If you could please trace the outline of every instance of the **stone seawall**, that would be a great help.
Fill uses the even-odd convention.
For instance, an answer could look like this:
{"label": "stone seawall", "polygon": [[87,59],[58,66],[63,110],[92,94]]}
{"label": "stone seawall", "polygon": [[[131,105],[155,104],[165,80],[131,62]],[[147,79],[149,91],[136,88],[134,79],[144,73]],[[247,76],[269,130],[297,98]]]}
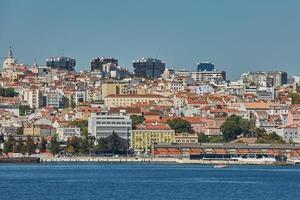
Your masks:
{"label": "stone seawall", "polygon": [[72,157],[70,158],[53,158],[41,159],[42,164],[43,163],[56,162],[90,162],[111,163],[124,163],[128,162],[145,163],[169,163],[188,164],[192,164],[213,165],[285,165],[288,163],[280,163],[272,161],[255,160],[251,161],[247,161],[227,160],[192,160],[188,159],[170,158],[136,158],[128,157],[130,158],[124,157]]}
{"label": "stone seawall", "polygon": [[40,158],[32,157],[18,157],[12,158],[4,157],[0,157],[0,163],[40,163]]}

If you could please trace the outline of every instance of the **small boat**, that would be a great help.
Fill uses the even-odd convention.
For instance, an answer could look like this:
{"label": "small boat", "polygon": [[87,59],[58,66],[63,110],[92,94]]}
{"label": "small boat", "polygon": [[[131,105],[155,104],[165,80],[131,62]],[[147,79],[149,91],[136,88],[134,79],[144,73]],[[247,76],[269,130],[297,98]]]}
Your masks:
{"label": "small boat", "polygon": [[225,168],[229,166],[230,165],[225,165],[219,164],[221,165],[214,165],[214,168]]}

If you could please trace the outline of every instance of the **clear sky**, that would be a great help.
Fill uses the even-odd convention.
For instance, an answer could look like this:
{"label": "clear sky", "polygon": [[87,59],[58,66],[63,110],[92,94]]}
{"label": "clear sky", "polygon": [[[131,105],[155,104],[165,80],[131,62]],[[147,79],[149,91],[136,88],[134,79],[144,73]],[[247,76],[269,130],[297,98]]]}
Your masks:
{"label": "clear sky", "polygon": [[64,49],[64,55],[77,59],[76,70],[83,69],[89,69],[91,59],[98,56],[111,56],[119,59],[119,64],[132,70],[132,60],[141,57],[153,57],[164,60],[167,66],[177,69],[195,69],[196,62],[207,61],[215,63],[217,69],[227,71],[228,77],[232,79],[237,78],[243,72],[258,70],[284,70],[291,74],[299,74],[300,50],[300,0],[294,0],[156,0],[88,0],[82,1],[68,0],[0,0],[0,50],[1,64],[9,46],[13,47],[14,55],[19,62],[31,64],[35,58],[38,64],[45,64],[46,57],[59,55],[59,49]]}

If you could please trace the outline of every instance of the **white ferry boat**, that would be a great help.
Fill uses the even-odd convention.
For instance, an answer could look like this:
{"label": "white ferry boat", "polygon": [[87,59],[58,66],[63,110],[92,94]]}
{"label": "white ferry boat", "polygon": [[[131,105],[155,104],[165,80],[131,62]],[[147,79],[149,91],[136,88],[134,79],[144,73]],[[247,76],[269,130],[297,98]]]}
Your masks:
{"label": "white ferry boat", "polygon": [[273,157],[258,157],[255,155],[248,155],[244,157],[237,157],[231,158],[231,159],[243,162],[256,163],[269,163],[276,162],[276,159]]}
{"label": "white ferry boat", "polygon": [[224,168],[229,167],[229,165],[225,165],[219,164],[221,165],[214,165],[214,168]]}

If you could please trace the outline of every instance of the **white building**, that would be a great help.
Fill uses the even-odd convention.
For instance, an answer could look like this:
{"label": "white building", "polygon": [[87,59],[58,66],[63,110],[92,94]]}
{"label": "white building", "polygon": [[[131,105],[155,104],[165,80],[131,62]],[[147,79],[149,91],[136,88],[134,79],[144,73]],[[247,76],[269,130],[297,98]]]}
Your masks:
{"label": "white building", "polygon": [[64,141],[68,141],[68,139],[74,137],[74,136],[79,137],[81,137],[82,136],[81,131],[82,130],[78,127],[60,127],[62,128],[58,128],[57,131],[58,136],[59,140]]}
{"label": "white building", "polygon": [[129,116],[128,116],[123,113],[118,114],[120,115],[109,115],[109,114],[105,112],[106,113],[92,113],[91,116],[88,121],[88,130],[91,135],[96,137],[97,139],[102,138],[104,138],[110,136],[113,132],[117,133],[120,137],[127,140],[129,139],[130,140],[131,131],[132,127],[132,121]]}
{"label": "white building", "polygon": [[178,74],[190,76],[194,81],[204,83],[216,83],[216,84],[224,82],[226,79],[226,72],[224,71],[202,71],[190,72],[186,71],[182,72],[178,72]]}
{"label": "white building", "polygon": [[280,136],[281,136],[284,141],[287,142],[291,142],[300,143],[300,136],[299,138],[300,132],[300,125],[298,124],[291,124],[293,125],[289,125],[277,128],[276,133]]}
{"label": "white building", "polygon": [[42,102],[42,94],[40,90],[36,87],[30,87],[32,88],[24,89],[23,92],[23,100],[27,101],[28,105],[29,103],[30,108],[39,108],[41,106]]}
{"label": "white building", "polygon": [[203,85],[199,86],[196,86],[195,89],[195,93],[198,95],[209,94],[214,93],[214,90],[212,86],[208,85]]}
{"label": "white building", "polygon": [[83,103],[87,101],[87,91],[76,91],[75,94],[75,103],[76,105],[80,103]]}

